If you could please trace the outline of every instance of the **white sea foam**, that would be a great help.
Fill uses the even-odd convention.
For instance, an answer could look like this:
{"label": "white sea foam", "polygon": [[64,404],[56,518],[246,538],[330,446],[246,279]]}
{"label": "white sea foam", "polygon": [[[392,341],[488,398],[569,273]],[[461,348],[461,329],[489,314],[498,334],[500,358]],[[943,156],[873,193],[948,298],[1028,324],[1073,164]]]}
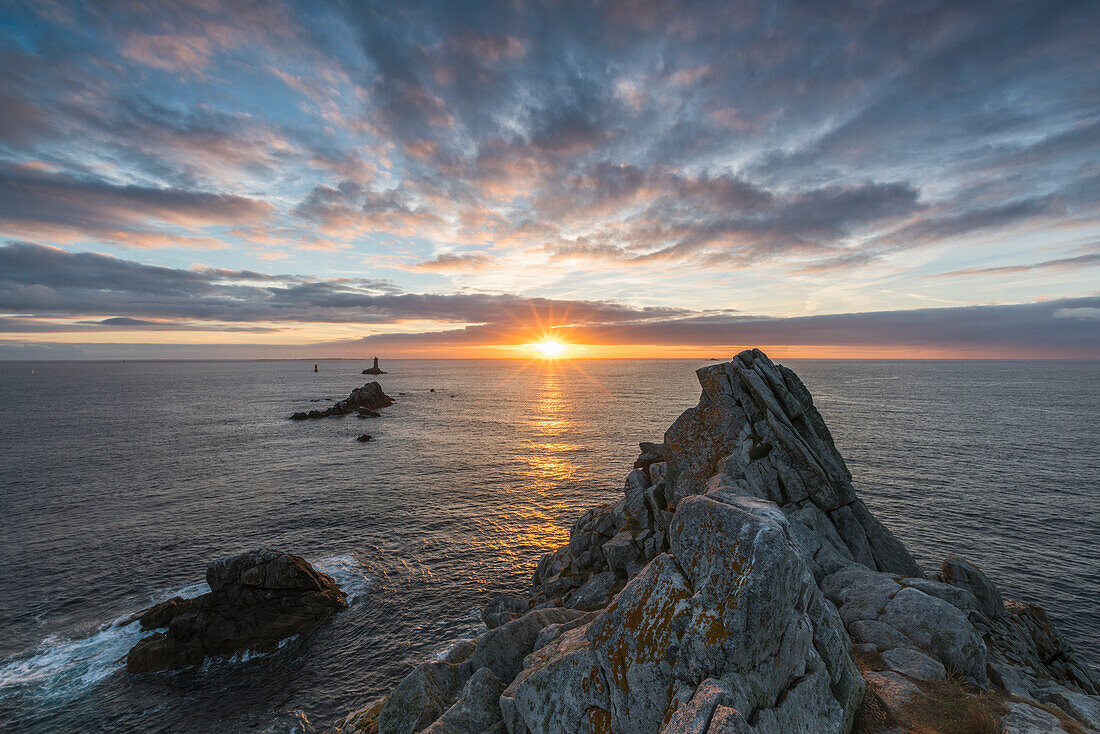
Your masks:
{"label": "white sea foam", "polygon": [[[71,699],[124,668],[124,658],[131,647],[146,634],[127,614],[101,626],[90,636],[74,639],[49,635],[27,652],[0,662],[0,699],[17,695],[27,695],[53,702]],[[332,576],[348,595],[350,603],[364,597],[374,585],[375,579],[354,553],[319,559],[314,565],[319,570]],[[204,581],[182,587],[154,592],[149,596],[154,604],[176,596],[192,598],[210,590]],[[230,658],[229,663],[243,663],[261,657],[261,653],[247,651]],[[292,637],[281,642],[275,652],[296,638]]]}
{"label": "white sea foam", "polygon": [[437,661],[444,659],[456,646],[464,642],[475,639],[486,632],[487,628],[483,620],[482,609],[474,606],[467,614],[458,618],[437,620],[434,624],[435,628],[450,627],[454,629],[455,636],[439,648],[431,655],[431,659]]}
{"label": "white sea foam", "polygon": [[332,577],[347,595],[349,604],[353,604],[359,601],[378,588],[380,581],[379,577],[364,563],[358,554],[353,553],[319,559],[311,563],[315,569]]}
{"label": "white sea foam", "polygon": [[67,699],[100,682],[122,667],[121,658],[144,634],[138,624],[129,622],[129,617],[122,617],[101,627],[91,636],[80,639],[66,639],[51,635],[43,640],[30,655],[6,661],[0,668],[0,698],[23,692],[51,699]]}

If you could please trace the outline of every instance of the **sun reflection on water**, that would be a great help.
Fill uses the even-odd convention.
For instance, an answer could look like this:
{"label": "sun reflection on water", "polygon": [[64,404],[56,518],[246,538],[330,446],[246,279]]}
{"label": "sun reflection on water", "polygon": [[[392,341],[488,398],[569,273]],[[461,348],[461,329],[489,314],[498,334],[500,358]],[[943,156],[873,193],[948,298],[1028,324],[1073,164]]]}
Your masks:
{"label": "sun reflection on water", "polygon": [[554,499],[562,483],[577,479],[579,468],[570,456],[583,448],[569,439],[576,434],[577,424],[570,416],[569,406],[566,399],[561,368],[551,362],[543,366],[536,381],[530,412],[523,420],[528,439],[524,444],[524,451],[516,458],[523,467],[525,491],[539,498],[524,519],[525,541],[549,548],[565,543],[568,539],[568,530],[559,524],[562,513],[568,509],[563,502]]}
{"label": "sun reflection on water", "polygon": [[591,466],[583,461],[590,449],[586,435],[588,399],[593,391],[611,400],[626,414],[636,412],[628,405],[622,404],[608,389],[573,360],[534,359],[521,363],[498,383],[491,394],[509,390],[506,385],[516,385],[523,399],[509,404],[517,410],[508,416],[515,442],[507,446],[516,481],[495,503],[493,511],[481,520],[489,530],[484,537],[503,566],[478,570],[478,583],[485,583],[489,577],[481,578],[483,572],[519,577],[529,575],[541,554],[568,543],[570,525],[577,515],[576,494],[579,485],[591,480]]}

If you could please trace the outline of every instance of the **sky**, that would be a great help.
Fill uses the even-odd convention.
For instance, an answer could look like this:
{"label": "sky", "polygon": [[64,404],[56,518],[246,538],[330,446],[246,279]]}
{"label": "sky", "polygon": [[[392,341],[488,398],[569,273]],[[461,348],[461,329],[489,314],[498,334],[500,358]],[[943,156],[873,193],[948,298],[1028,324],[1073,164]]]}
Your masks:
{"label": "sky", "polygon": [[0,359],[250,357],[529,357],[531,344],[551,337],[569,344],[571,356],[719,356],[757,345],[774,356],[1100,358],[1100,2],[890,1],[857,2],[329,2],[223,1],[0,2]]}

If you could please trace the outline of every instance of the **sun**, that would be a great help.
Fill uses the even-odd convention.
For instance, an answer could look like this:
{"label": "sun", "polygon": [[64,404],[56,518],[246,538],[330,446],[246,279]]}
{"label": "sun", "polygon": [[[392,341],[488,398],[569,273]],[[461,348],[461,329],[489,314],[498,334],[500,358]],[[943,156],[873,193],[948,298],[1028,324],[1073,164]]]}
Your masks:
{"label": "sun", "polygon": [[555,358],[561,356],[566,350],[566,345],[554,339],[548,339],[539,343],[533,344],[534,348],[540,352],[544,358]]}

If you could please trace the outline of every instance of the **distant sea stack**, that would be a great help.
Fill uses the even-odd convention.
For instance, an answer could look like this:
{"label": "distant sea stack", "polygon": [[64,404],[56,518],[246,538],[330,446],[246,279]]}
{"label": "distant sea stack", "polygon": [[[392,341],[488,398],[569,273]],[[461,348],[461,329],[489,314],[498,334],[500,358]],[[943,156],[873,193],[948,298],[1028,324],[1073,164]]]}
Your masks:
{"label": "distant sea stack", "polygon": [[386,372],[380,368],[379,363],[378,357],[373,357],[373,367],[363,370],[362,374],[375,375],[386,374]]}
{"label": "distant sea stack", "polygon": [[331,577],[315,570],[301,557],[269,549],[259,549],[210,562],[205,578],[212,591],[199,597],[184,599],[178,596],[154,606],[137,617],[142,630],[165,629],[142,639],[127,653],[126,664],[130,672],[140,673],[182,668],[198,664],[208,657],[227,656],[244,651],[264,652],[274,649],[280,641],[331,617],[347,607],[346,596]]}
{"label": "distant sea stack", "polygon": [[1094,674],[1059,635],[1040,606],[1005,600],[985,573],[961,558],[949,557],[936,574],[925,574],[907,549],[856,495],[852,477],[806,387],[794,372],[755,349],[696,371],[703,390],[698,405],[681,414],[659,443],[644,443],[618,502],[589,509],[573,523],[568,544],[541,558],[527,599],[496,598],[485,607],[486,634],[454,647],[445,657],[418,665],[392,692],[336,724],[340,733],[455,732],[669,734],[833,734],[891,732],[1082,732],[1100,728],[1100,687]]}
{"label": "distant sea stack", "polygon": [[[383,392],[378,382],[370,382],[359,388],[354,389],[346,399],[337,402],[324,411],[313,410],[306,412],[296,412],[289,417],[293,420],[302,420],[349,415],[357,412],[364,415],[371,415],[373,411],[392,405],[395,401]],[[363,414],[362,409],[368,411]]]}

